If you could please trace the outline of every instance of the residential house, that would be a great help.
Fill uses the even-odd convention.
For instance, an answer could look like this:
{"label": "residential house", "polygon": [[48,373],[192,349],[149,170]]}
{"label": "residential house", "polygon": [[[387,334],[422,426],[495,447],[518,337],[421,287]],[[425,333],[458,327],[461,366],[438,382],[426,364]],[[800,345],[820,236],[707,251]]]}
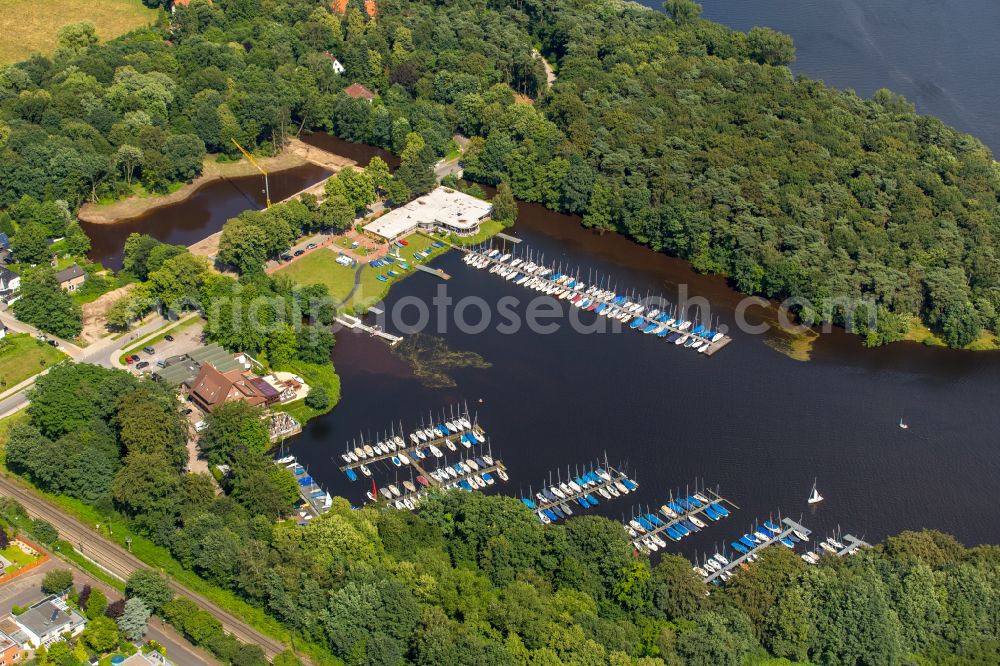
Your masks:
{"label": "residential house", "polygon": [[7,634],[0,630],[0,666],[8,666],[20,663],[22,659],[22,652],[20,644]]}
{"label": "residential house", "polygon": [[0,294],[16,291],[20,287],[21,281],[20,275],[4,267],[0,267]]}
{"label": "residential house", "polygon": [[364,86],[358,83],[354,83],[344,89],[344,93],[353,98],[366,100],[370,103],[375,99],[376,95]]}
{"label": "residential house", "polygon": [[262,379],[251,372],[238,369],[222,372],[210,363],[203,363],[198,374],[188,387],[190,397],[193,403],[204,411],[211,412],[219,406],[228,402],[239,400],[254,406],[266,407],[279,401],[280,393]]}
{"label": "residential house", "polygon": [[55,277],[60,287],[70,292],[74,292],[85,282],[85,273],[79,265],[73,263],[73,265],[56,273]]}
{"label": "residential house", "polygon": [[340,62],[337,58],[327,51],[323,53],[331,59],[331,66],[334,72],[339,75],[343,75],[346,71],[345,67]]}
{"label": "residential house", "polygon": [[64,636],[75,636],[83,632],[87,621],[80,613],[68,606],[64,600],[56,595],[52,595],[38,602],[30,607],[23,613],[14,617],[14,622],[27,639],[31,649],[36,649],[62,640]]}

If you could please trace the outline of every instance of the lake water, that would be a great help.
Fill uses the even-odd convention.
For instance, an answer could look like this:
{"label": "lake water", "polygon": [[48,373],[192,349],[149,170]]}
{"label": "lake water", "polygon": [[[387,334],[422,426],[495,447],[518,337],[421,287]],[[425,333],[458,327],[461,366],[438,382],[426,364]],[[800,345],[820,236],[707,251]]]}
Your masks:
{"label": "lake water", "polygon": [[[820,532],[837,528],[874,540],[904,529],[931,527],[946,530],[968,543],[1000,540],[1000,521],[990,499],[1000,492],[1000,468],[993,435],[1000,425],[995,404],[1000,373],[1000,354],[936,350],[909,343],[865,351],[854,337],[838,332],[821,337],[811,363],[797,362],[772,349],[777,337],[733,333],[734,341],[711,359],[628,330],[619,334],[581,335],[564,328],[553,334],[464,334],[452,328],[442,336],[451,348],[478,352],[494,367],[453,371],[455,389],[425,389],[383,343],[352,333],[339,334],[333,360],[342,378],[343,399],[334,412],[313,422],[287,446],[333,492],[361,504],[371,481],[350,482],[335,468],[347,440],[403,422],[408,429],[448,404],[467,401],[489,433],[495,455],[506,462],[512,480],[499,491],[514,494],[538,489],[548,473],[604,456],[635,474],[642,487],[634,495],[600,504],[598,513],[619,519],[639,505],[659,506],[672,489],[703,479],[741,507],[731,518],[684,542],[687,551],[708,549],[743,532],[752,520],[781,512]],[[690,295],[707,297],[721,322],[732,326],[740,297],[717,278],[694,275],[683,262],[650,252],[616,235],[597,236],[583,229],[575,219],[523,204],[516,233],[545,258],[616,276],[618,285],[675,296],[678,283],[687,283]],[[448,294],[456,299],[477,294],[491,303],[508,294],[524,298],[534,294],[483,271],[468,268],[454,252],[434,263],[455,277],[447,283]],[[395,286],[386,303],[387,312],[403,298],[432,299],[442,281],[419,273]],[[805,501],[815,477],[827,501],[810,509]],[[398,477],[389,465],[374,471],[380,488]],[[896,426],[902,416],[910,424],[908,431]]]}
{"label": "lake water", "polygon": [[[248,209],[262,209],[265,205],[264,185],[262,176],[255,175],[221,179],[210,182],[199,188],[185,200],[153,209],[135,218],[112,224],[93,224],[81,221],[81,225],[93,244],[88,258],[114,270],[121,268],[123,247],[130,233],[148,234],[166,243],[189,245],[220,231],[227,220]],[[269,179],[272,201],[278,201],[322,180],[330,173],[313,163],[270,173]]]}
{"label": "lake water", "polygon": [[[1000,23],[1000,3],[987,0],[882,0],[873,3],[854,0],[702,0],[704,17],[743,31],[759,25],[771,27],[793,36],[798,56],[791,69],[840,88],[852,88],[865,98],[884,86],[907,97],[921,113],[938,116],[949,124],[975,135],[996,151],[1000,148],[1000,128],[995,111],[1000,101],[1000,93],[994,73],[1000,70],[1000,42],[995,35]],[[662,3],[648,0],[642,3],[659,9]]]}

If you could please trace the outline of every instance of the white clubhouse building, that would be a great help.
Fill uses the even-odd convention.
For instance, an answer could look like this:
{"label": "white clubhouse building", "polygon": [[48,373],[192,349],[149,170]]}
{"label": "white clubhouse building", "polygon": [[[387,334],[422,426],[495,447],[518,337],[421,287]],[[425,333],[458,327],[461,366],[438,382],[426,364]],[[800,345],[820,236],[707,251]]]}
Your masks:
{"label": "white clubhouse building", "polygon": [[390,211],[363,227],[365,233],[379,240],[390,241],[406,235],[416,230],[431,231],[438,229],[461,236],[470,236],[478,233],[481,222],[489,218],[494,210],[491,203],[446,187],[437,187],[434,191]]}

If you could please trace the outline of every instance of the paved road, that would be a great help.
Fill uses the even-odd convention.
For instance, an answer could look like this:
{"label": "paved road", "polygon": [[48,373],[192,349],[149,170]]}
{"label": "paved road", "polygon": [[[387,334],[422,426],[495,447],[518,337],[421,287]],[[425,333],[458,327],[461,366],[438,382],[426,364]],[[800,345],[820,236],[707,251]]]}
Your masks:
{"label": "paved road", "polygon": [[[8,609],[13,605],[28,606],[42,598],[41,583],[46,573],[52,570],[69,568],[73,570],[75,584],[77,588],[88,585],[105,593],[110,601],[121,597],[121,593],[70,563],[50,555],[51,559],[32,571],[17,577],[0,586],[0,609]],[[158,618],[151,618],[145,639],[157,641],[166,648],[168,657],[179,666],[198,665],[214,665],[219,663],[213,656],[189,643],[170,626]]]}
{"label": "paved road", "polygon": [[[158,315],[150,321],[140,326],[131,333],[116,340],[111,335],[101,339],[93,344],[83,348],[57,338],[60,350],[66,353],[73,360],[77,362],[98,364],[110,368],[122,367],[116,361],[122,349],[133,345],[138,341],[165,326],[177,322],[170,322]],[[0,401],[0,419],[25,407],[28,401],[26,395],[27,391],[34,383],[34,377],[30,382],[25,382],[18,393],[9,396]],[[14,318],[12,314],[0,311],[0,322],[13,331],[28,333],[34,336],[41,334],[39,330]],[[193,313],[187,316],[197,316]]]}
{"label": "paved road", "polygon": [[[6,475],[0,475],[0,494],[16,499],[33,518],[41,518],[51,523],[64,539],[72,543],[79,551],[117,577],[124,581],[133,571],[149,568],[133,555],[96,532],[93,528],[86,526],[12,480]],[[286,648],[283,643],[261,633],[240,620],[208,599],[187,589],[172,580],[170,585],[178,595],[189,598],[220,621],[225,630],[244,642],[260,645],[270,659]]]}

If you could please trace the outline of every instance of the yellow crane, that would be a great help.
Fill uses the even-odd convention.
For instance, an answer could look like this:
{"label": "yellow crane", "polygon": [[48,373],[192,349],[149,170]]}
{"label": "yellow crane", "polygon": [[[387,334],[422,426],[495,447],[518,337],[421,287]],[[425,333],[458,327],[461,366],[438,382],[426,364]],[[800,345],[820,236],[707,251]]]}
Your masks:
{"label": "yellow crane", "polygon": [[233,137],[231,141],[256,169],[264,176],[265,188],[266,207],[271,208],[271,202],[269,194],[269,184],[267,171],[260,166],[254,159],[249,152],[242,147]]}

